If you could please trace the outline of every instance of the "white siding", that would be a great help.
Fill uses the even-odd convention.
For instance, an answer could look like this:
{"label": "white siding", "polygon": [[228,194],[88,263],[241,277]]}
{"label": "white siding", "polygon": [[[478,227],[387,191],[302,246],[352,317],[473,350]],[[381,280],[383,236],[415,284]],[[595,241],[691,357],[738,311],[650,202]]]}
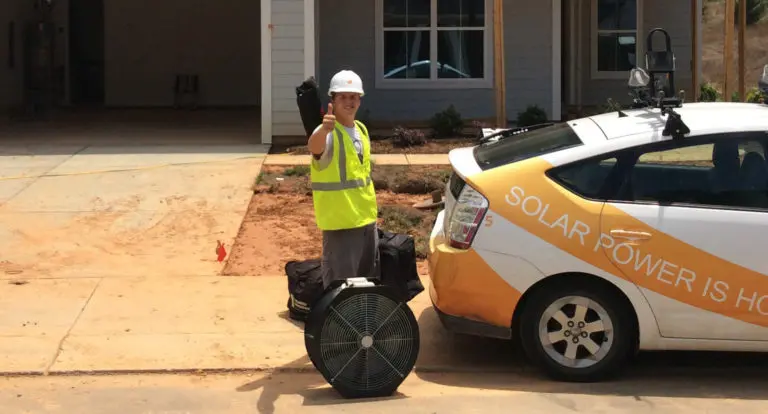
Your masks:
{"label": "white siding", "polygon": [[296,102],[295,89],[304,79],[304,0],[272,0],[272,11],[271,22],[273,26],[272,33],[272,95],[272,136],[289,136],[304,135],[304,131]]}

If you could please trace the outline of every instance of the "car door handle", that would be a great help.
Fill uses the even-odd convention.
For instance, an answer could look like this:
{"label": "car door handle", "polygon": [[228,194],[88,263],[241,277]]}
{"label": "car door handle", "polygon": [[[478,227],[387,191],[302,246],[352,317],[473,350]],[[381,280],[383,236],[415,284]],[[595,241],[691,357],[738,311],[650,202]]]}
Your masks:
{"label": "car door handle", "polygon": [[647,232],[639,231],[634,231],[615,229],[610,231],[610,235],[615,238],[637,240],[646,240],[651,238],[652,234]]}

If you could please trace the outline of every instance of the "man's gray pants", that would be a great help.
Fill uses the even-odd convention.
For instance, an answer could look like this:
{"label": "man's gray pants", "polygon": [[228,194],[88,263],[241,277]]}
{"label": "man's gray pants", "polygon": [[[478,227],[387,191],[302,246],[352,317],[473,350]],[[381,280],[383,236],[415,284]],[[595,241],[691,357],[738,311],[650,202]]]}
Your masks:
{"label": "man's gray pants", "polygon": [[355,277],[378,278],[379,266],[378,235],[376,222],[360,228],[328,231],[323,231],[321,271],[324,287],[325,289],[334,281]]}

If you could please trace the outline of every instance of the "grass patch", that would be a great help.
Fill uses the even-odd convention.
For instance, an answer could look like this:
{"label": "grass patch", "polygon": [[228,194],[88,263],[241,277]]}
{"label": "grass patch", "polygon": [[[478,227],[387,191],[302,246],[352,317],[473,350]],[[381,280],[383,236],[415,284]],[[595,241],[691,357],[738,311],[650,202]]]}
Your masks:
{"label": "grass patch", "polygon": [[304,165],[297,165],[285,169],[282,174],[289,177],[300,177],[309,176],[310,172],[310,166]]}
{"label": "grass patch", "polygon": [[452,171],[449,166],[395,166],[385,165],[376,167],[372,169],[372,179],[377,190],[389,190],[395,193],[404,194],[429,194],[436,190],[443,190]]}
{"label": "grass patch", "polygon": [[426,259],[429,245],[429,237],[434,221],[437,217],[438,211],[422,211],[409,206],[399,205],[384,205],[380,207],[381,229],[395,233],[408,234],[414,237],[417,259]]}
{"label": "grass patch", "polygon": [[[399,194],[427,195],[437,190],[443,191],[452,171],[449,166],[410,166],[388,165],[373,165],[372,170],[372,178],[377,191],[389,191]],[[254,191],[258,193],[290,193],[311,194],[310,177],[310,167],[302,165],[287,167],[281,167],[273,166],[265,167],[255,180]]]}

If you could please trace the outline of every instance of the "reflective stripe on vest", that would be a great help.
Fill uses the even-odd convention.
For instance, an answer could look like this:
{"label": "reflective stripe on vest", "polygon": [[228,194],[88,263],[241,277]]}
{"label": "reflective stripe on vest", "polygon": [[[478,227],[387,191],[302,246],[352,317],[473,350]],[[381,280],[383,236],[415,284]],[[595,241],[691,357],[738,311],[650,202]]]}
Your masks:
{"label": "reflective stripe on vest", "polygon": [[344,145],[343,134],[338,127],[334,131],[336,136],[338,145],[335,149],[338,153],[338,164],[340,181],[335,183],[321,182],[313,182],[310,188],[314,191],[335,191],[358,188],[364,187],[370,184],[372,180],[371,176],[361,179],[347,180],[346,157],[346,149]]}

